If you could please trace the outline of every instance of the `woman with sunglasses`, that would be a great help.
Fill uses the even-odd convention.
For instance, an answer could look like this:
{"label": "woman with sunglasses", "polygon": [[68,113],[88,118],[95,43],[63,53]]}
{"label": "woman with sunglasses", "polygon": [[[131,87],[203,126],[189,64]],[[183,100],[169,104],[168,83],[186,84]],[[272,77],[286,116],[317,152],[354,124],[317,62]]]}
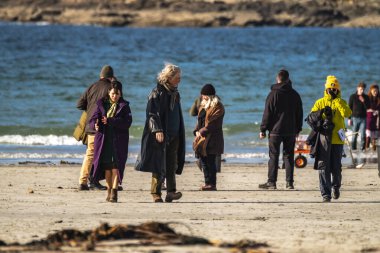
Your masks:
{"label": "woman with sunglasses", "polygon": [[[319,172],[320,191],[324,202],[330,202],[332,197],[337,200],[340,196],[340,190],[342,178],[341,169],[341,163],[344,141],[344,137],[340,134],[346,129],[345,125],[344,118],[348,118],[352,112],[346,101],[341,98],[341,88],[338,79],[334,76],[327,76],[325,86],[324,97],[317,100],[311,110],[313,112],[319,111],[328,112],[326,111],[332,112],[332,122],[334,125],[331,136],[326,139],[328,143],[327,148],[323,150],[319,156],[317,161],[317,168]],[[323,117],[327,117],[324,112]]]}

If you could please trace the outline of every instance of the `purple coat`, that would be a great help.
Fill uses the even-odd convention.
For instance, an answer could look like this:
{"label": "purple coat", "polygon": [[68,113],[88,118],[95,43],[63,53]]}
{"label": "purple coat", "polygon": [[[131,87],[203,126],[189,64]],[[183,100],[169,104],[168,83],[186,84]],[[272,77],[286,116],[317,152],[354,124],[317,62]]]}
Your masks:
{"label": "purple coat", "polygon": [[[118,102],[116,111],[114,117],[110,118],[107,118],[107,124],[112,127],[114,131],[113,137],[113,148],[116,155],[117,161],[116,161],[119,172],[119,182],[121,185],[128,154],[129,131],[132,121],[132,116],[128,101],[126,101],[121,97]],[[95,181],[105,179],[105,171],[100,168],[100,157],[105,137],[105,127],[100,119],[107,114],[104,108],[103,99],[99,99],[97,103],[97,107],[89,122],[90,127],[95,130],[95,123],[98,118],[99,129],[95,135],[94,148],[93,171],[93,178]]]}

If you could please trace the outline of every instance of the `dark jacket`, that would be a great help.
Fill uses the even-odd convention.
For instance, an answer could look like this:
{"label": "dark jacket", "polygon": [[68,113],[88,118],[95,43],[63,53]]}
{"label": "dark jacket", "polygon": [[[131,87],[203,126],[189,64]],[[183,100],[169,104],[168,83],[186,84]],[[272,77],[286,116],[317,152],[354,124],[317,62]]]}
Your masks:
{"label": "dark jacket", "polygon": [[87,118],[85,130],[87,134],[94,134],[97,132],[92,128],[90,127],[89,122],[91,117],[94,113],[96,109],[96,104],[98,100],[107,96],[111,83],[108,79],[103,78],[89,86],[79,99],[77,102],[77,108],[81,110],[83,110],[87,112]]}
{"label": "dark jacket", "polygon": [[[121,184],[128,155],[129,129],[132,123],[132,116],[129,104],[130,103],[122,98],[120,98],[118,102],[114,117],[107,118],[107,125],[104,125],[101,121],[102,116],[106,116],[107,112],[105,111],[103,99],[98,100],[95,111],[90,119],[90,126],[96,133],[95,138],[94,145],[93,175],[94,180],[97,181],[104,179],[104,172],[100,168],[100,157],[105,139],[106,127],[113,127],[113,151],[115,155],[117,167],[119,171],[119,183]],[[96,120],[98,120],[99,130],[96,132],[95,127]]]}
{"label": "dark jacket", "polygon": [[379,123],[380,125],[379,119],[380,105],[379,101],[380,99],[376,97],[369,97],[370,105],[369,109],[368,107],[366,122],[366,129],[372,131],[380,130],[379,129]]}
{"label": "dark jacket", "polygon": [[[166,154],[165,141],[168,141],[167,128],[168,116],[170,108],[170,95],[166,89],[161,85],[157,83],[157,87],[153,89],[149,96],[146,111],[146,120],[142,137],[141,146],[141,151],[136,161],[135,168],[136,170],[140,171],[157,173],[161,175],[166,175]],[[177,153],[177,160],[178,166],[176,170],[176,174],[181,174],[183,170],[185,159],[185,130],[181,105],[179,102],[180,120],[179,145]],[[155,136],[156,132],[164,132],[164,143],[158,143]]]}
{"label": "dark jacket", "polygon": [[211,154],[219,155],[224,153],[224,140],[222,127],[223,125],[223,120],[225,112],[223,104],[219,102],[213,107],[209,107],[206,111],[204,120],[200,118],[202,112],[206,109],[200,108],[197,124],[195,128],[194,133],[198,131],[205,140],[195,137],[195,142],[199,142],[196,145],[201,147],[196,148],[198,154],[203,156]]}
{"label": "dark jacket", "polygon": [[361,118],[366,118],[367,112],[367,110],[370,106],[369,96],[363,93],[362,95],[364,99],[364,102],[361,102],[357,93],[355,93],[351,95],[349,99],[349,106],[352,112],[352,114],[350,118],[352,117]]}
{"label": "dark jacket", "polygon": [[306,144],[311,145],[310,156],[313,158],[315,158],[314,169],[318,170],[322,170],[326,168],[330,159],[330,152],[331,146],[332,132],[334,128],[334,124],[332,122],[332,111],[330,107],[326,109],[328,117],[323,116],[325,109],[311,112],[305,120],[310,126],[312,130],[308,137]]}
{"label": "dark jacket", "polygon": [[265,104],[265,107],[260,128],[260,131],[263,132],[269,131],[270,135],[275,135],[290,136],[298,134],[302,129],[303,118],[303,114],[302,101],[298,93],[293,89],[290,81],[276,84],[271,87],[271,91],[267,97]]}

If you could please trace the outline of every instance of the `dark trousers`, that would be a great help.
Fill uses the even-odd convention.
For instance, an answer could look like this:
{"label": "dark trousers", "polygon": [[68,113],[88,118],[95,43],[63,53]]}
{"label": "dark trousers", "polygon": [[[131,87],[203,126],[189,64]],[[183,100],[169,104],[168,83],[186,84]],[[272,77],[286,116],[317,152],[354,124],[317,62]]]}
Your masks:
{"label": "dark trousers", "polygon": [[166,175],[161,175],[157,173],[152,173],[151,194],[162,196],[161,195],[161,186],[166,178],[166,182],[167,192],[176,192],[176,171],[178,167],[178,160],[177,153],[179,145],[179,137],[177,136],[170,139],[166,144]]}
{"label": "dark trousers", "polygon": [[268,173],[268,182],[275,183],[277,180],[279,163],[280,147],[281,143],[283,143],[283,161],[285,166],[286,174],[286,181],[293,183],[294,167],[294,154],[295,140],[295,136],[288,136],[270,135],[269,140],[269,152]]}
{"label": "dark trousers", "polygon": [[341,162],[343,149],[343,145],[339,144],[332,144],[330,154],[330,160],[327,166],[323,170],[319,170],[319,177],[320,189],[322,197],[331,198],[332,187],[339,189],[341,186],[342,175]]}
{"label": "dark trousers", "polygon": [[216,175],[217,171],[216,162],[216,155],[212,155],[210,154],[208,155],[200,158],[205,180],[205,185],[211,185],[216,186]]}

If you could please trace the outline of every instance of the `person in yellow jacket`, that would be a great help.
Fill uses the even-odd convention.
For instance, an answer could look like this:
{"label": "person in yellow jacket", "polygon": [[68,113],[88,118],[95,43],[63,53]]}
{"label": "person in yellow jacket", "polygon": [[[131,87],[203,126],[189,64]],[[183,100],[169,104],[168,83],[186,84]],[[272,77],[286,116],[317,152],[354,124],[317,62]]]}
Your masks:
{"label": "person in yellow jacket", "polygon": [[331,138],[331,147],[329,156],[330,158],[323,170],[319,170],[320,191],[323,198],[323,202],[330,202],[332,197],[337,200],[340,196],[340,191],[342,176],[341,163],[344,141],[344,136],[340,136],[339,133],[345,130],[345,123],[344,118],[348,118],[352,112],[346,101],[341,98],[341,87],[338,80],[335,76],[329,75],[326,80],[324,93],[324,97],[317,100],[311,110],[313,112],[321,110],[329,106],[332,110],[333,115],[332,120],[334,126]]}

